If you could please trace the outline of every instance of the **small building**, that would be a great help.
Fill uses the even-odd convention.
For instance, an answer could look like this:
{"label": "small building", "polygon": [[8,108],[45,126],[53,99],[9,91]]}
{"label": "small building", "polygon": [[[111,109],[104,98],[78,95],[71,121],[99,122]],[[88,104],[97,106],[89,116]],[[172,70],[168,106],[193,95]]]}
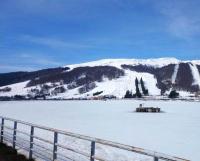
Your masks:
{"label": "small building", "polygon": [[143,107],[141,103],[137,109],[136,107],[136,112],[142,112],[155,113],[159,113],[161,111],[160,108],[156,107]]}

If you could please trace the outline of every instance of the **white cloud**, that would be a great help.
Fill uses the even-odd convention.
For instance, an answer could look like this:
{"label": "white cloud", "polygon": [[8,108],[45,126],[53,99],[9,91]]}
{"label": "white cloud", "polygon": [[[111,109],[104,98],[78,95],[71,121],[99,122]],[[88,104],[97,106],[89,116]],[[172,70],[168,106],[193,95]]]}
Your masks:
{"label": "white cloud", "polygon": [[23,52],[25,53],[15,54],[12,58],[10,62],[10,58],[7,57],[4,61],[4,59],[1,59],[0,66],[0,73],[2,72],[6,73],[4,72],[22,71],[33,71],[45,68],[62,66],[63,65],[62,63],[49,58],[48,56],[42,55],[41,53],[37,53]]}
{"label": "white cloud", "polygon": [[200,3],[198,1],[190,0],[189,1],[183,0],[178,0],[174,1],[170,0],[166,1],[161,0],[159,1],[154,1],[155,3],[156,8],[161,14],[164,18],[166,22],[167,31],[172,35],[182,39],[189,40],[194,37],[200,34],[200,29],[199,31],[200,25],[200,12],[199,7]]}
{"label": "white cloud", "polygon": [[32,55],[25,53],[23,53],[18,56],[21,58],[33,58]]}
{"label": "white cloud", "polygon": [[59,62],[45,59],[38,58],[40,59],[36,59],[34,62],[40,65],[48,65],[59,66],[62,64]]}
{"label": "white cloud", "polygon": [[24,66],[20,66],[8,65],[0,64],[0,72],[6,72],[21,71],[32,71],[36,70],[36,68]]}
{"label": "white cloud", "polygon": [[50,66],[60,66],[61,64],[61,63],[50,59],[44,56],[41,56],[41,54],[37,54],[37,55],[33,53],[22,53],[18,55],[20,58],[25,59],[26,62],[30,62],[37,65]]}
{"label": "white cloud", "polygon": [[[24,52],[26,53],[17,54],[15,57],[17,63],[12,62],[12,64],[7,59],[6,61],[10,63],[1,63],[0,66],[0,73],[2,72],[6,73],[4,72],[22,71],[32,71],[44,68],[47,68],[52,66],[59,67],[57,66],[62,66],[62,63],[51,59],[47,57],[39,55],[40,54],[35,55],[35,53],[28,53]],[[19,59],[22,62],[21,64],[19,61]],[[15,65],[12,65],[13,63]]]}
{"label": "white cloud", "polygon": [[77,49],[84,48],[91,48],[92,46],[86,44],[78,43],[73,43],[69,42],[59,39],[47,37],[39,37],[28,35],[24,35],[20,38],[24,41],[26,41],[36,44],[43,45],[47,46],[51,48],[67,48],[65,49],[72,48],[79,48]]}

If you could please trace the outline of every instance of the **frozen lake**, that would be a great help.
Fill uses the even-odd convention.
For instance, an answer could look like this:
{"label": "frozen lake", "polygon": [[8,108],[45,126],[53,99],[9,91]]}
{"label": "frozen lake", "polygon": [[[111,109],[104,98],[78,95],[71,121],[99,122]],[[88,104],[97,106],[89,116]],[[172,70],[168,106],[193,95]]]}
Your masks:
{"label": "frozen lake", "polygon": [[[115,101],[38,101],[0,102],[0,115],[30,122],[55,128],[60,129],[104,139],[152,150],[193,160],[194,161],[199,161],[200,157],[199,148],[200,150],[200,102],[172,101],[145,101],[123,100]],[[166,113],[135,113],[133,112],[140,103],[143,103],[148,106],[154,106],[159,107]]]}

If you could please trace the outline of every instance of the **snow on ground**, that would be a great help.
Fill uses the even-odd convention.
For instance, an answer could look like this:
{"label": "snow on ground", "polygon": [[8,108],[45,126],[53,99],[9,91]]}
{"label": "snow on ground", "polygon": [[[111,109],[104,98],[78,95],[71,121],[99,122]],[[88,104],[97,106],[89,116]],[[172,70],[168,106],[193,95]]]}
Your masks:
{"label": "snow on ground", "polygon": [[171,64],[176,64],[180,61],[175,58],[159,58],[155,59],[104,59],[90,62],[84,63],[79,64],[67,65],[64,67],[69,67],[71,71],[74,68],[78,67],[89,66],[93,67],[94,66],[106,66],[106,65],[110,66],[114,66],[118,68],[121,68],[121,65],[125,64],[128,65],[137,65],[142,64],[156,67],[160,67]]}
{"label": "snow on ground", "polygon": [[178,91],[180,97],[187,99],[189,97],[194,97],[195,95],[196,94],[185,91]]}
{"label": "snow on ground", "polygon": [[[68,90],[64,93],[61,93],[56,96],[50,96],[50,98],[73,98],[88,97],[88,96],[92,97],[93,93],[102,91],[104,92],[100,95],[114,95],[119,98],[123,98],[127,90],[131,90],[134,94],[135,92],[135,80],[137,76],[139,82],[141,77],[145,83],[145,87],[149,90],[149,94],[152,95],[159,95],[161,90],[156,87],[157,81],[152,74],[146,73],[140,73],[128,70],[125,70],[125,76],[121,76],[120,78],[109,80],[106,78],[102,79],[105,81],[101,82],[95,82],[95,83],[97,87],[90,91],[84,94],[80,94],[78,89],[81,87],[79,87],[74,89]],[[0,88],[8,87],[12,88],[10,92],[0,92],[0,96],[5,96],[24,95],[28,94],[28,93],[31,89],[32,88],[39,88],[39,86],[29,87],[27,88],[26,86],[29,81],[25,81],[27,82],[17,83],[15,84],[2,87]],[[67,89],[67,84],[63,86]],[[51,83],[46,83],[47,85],[51,85]],[[85,75],[81,75],[82,78]]]}
{"label": "snow on ground", "polygon": [[[50,98],[73,98],[93,96],[93,93],[103,91],[102,95],[114,95],[120,98],[124,97],[125,94],[127,90],[132,90],[132,92],[135,92],[135,79],[137,76],[138,80],[142,77],[145,83],[145,86],[148,90],[150,95],[154,95],[155,96],[160,95],[160,91],[161,90],[156,87],[157,81],[152,74],[146,73],[139,73],[132,71],[128,70],[124,70],[125,72],[125,76],[123,76],[117,79],[110,80],[106,79],[105,78],[103,82],[95,82],[97,86],[92,90],[84,94],[79,94],[79,89],[80,87],[70,90],[68,90],[64,93],[59,94],[56,96],[50,96]],[[70,66],[70,70],[77,67],[86,66],[106,66],[104,65],[114,66],[120,69],[122,64],[133,65],[137,65],[141,64],[148,65],[155,67],[161,67],[170,64],[176,64],[174,70],[174,72],[171,79],[172,79],[172,83],[175,83],[177,74],[179,67],[178,63],[183,62],[189,62],[187,61],[181,61],[174,58],[160,58],[156,59],[106,59],[85,63],[72,65],[68,65],[69,68]],[[7,87],[11,87],[13,91],[9,92],[0,92],[0,96],[13,96],[18,94],[21,95],[26,95],[31,89],[36,87],[24,88],[28,82],[27,80],[26,82],[18,83],[15,84],[2,87],[1,88]],[[194,63],[190,65],[194,80],[194,84],[197,85],[196,84],[200,86],[200,76],[197,68],[196,65],[200,61],[191,61]],[[80,78],[78,79],[83,78],[86,76],[84,74],[79,77]],[[188,96],[191,94],[186,95],[186,91],[183,95],[184,96]],[[67,89],[67,85],[63,86]],[[54,89],[49,90],[53,92]],[[52,84],[50,83],[46,83],[50,85]],[[39,88],[39,85],[38,87],[35,88]]]}
{"label": "snow on ground", "polygon": [[190,68],[192,72],[193,78],[194,80],[193,85],[198,85],[200,88],[200,76],[197,66],[194,64],[189,64],[190,66]]}
{"label": "snow on ground", "polygon": [[172,84],[174,84],[176,80],[177,75],[179,67],[179,64],[176,64],[174,70],[174,72],[172,76]]}
{"label": "snow on ground", "polygon": [[197,65],[200,65],[200,60],[192,60],[191,62]]}
{"label": "snow on ground", "polygon": [[29,81],[24,81],[26,82],[16,83],[11,85],[5,86],[0,87],[2,89],[6,87],[10,87],[11,89],[11,91],[9,92],[0,92],[0,96],[7,96],[22,95],[26,95],[28,91],[28,88],[25,88],[27,84]]}
{"label": "snow on ground", "polygon": [[[147,101],[125,100],[120,100],[118,101],[42,101],[0,102],[0,115],[27,121],[38,124],[56,128],[82,134],[105,139],[144,148],[189,159],[193,161],[199,161],[200,157],[199,149],[200,149],[200,102],[174,101]],[[159,106],[165,113],[135,113],[133,112],[140,103],[143,103],[148,106]],[[112,150],[106,149],[107,154],[112,153]]]}
{"label": "snow on ground", "polygon": [[159,90],[156,86],[157,81],[152,74],[146,73],[138,73],[133,71],[127,70],[125,70],[125,76],[122,77],[118,79],[110,81],[106,81],[102,83],[98,83],[97,85],[98,87],[94,89],[91,93],[94,93],[98,91],[104,91],[106,92],[101,94],[108,94],[115,95],[119,98],[123,98],[127,90],[132,90],[133,93],[135,93],[135,80],[137,77],[139,82],[141,77],[145,83],[146,88],[149,90],[150,94],[159,95],[160,93],[160,88]]}
{"label": "snow on ground", "polygon": [[109,80],[106,77],[103,82],[95,82],[95,83],[97,87],[90,91],[84,94],[79,94],[78,88],[81,88],[79,87],[72,90],[69,90],[65,93],[57,94],[59,95],[53,97],[72,98],[85,97],[89,96],[92,97],[94,92],[95,93],[98,92],[103,91],[103,93],[99,95],[114,95],[118,97],[119,98],[123,98],[127,90],[131,90],[134,94],[135,92],[135,80],[137,76],[139,82],[141,78],[142,78],[145,83],[145,87],[149,90],[149,94],[152,95],[159,95],[161,90],[156,87],[157,81],[152,74],[146,73],[138,73],[133,71],[127,70],[125,70],[125,76],[123,76],[117,79]]}

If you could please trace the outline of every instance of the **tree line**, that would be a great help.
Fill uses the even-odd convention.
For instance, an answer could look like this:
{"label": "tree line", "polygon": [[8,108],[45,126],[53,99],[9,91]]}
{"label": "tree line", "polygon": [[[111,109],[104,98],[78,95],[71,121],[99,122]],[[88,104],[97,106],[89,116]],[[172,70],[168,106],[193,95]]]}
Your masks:
{"label": "tree line", "polygon": [[[131,90],[127,90],[125,94],[124,98],[142,98],[142,96],[148,96],[149,94],[148,88],[147,90],[144,84],[144,80],[143,82],[142,76],[139,82],[137,77],[136,76],[135,82],[135,86],[136,92],[134,93],[133,94]],[[168,97],[171,98],[177,98],[179,97],[179,93],[175,90],[173,90],[169,93]],[[139,85],[141,87],[142,93],[140,91]]]}

